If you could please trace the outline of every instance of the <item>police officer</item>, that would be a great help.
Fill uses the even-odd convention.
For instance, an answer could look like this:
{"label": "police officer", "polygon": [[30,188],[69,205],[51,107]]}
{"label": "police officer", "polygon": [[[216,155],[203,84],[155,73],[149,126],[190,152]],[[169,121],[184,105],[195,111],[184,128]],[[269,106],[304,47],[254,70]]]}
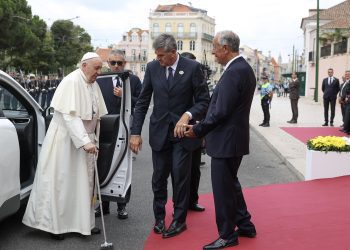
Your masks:
{"label": "police officer", "polygon": [[264,116],[264,120],[263,121],[259,126],[265,127],[269,127],[270,125],[270,114],[269,109],[273,94],[273,87],[269,82],[268,76],[267,75],[263,75],[262,77],[263,83],[260,90],[261,104]]}

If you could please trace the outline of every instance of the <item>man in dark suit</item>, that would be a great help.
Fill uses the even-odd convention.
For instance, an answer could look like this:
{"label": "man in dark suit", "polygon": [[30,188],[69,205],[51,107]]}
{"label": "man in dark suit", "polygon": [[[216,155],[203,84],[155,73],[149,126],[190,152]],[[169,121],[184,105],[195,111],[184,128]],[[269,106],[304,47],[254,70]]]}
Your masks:
{"label": "man in dark suit", "polygon": [[[198,124],[185,126],[189,130],[184,134],[189,137],[200,137],[206,135],[207,154],[212,157],[211,168],[211,174],[216,216],[216,221],[219,234],[219,238],[211,243],[203,247],[203,249],[220,249],[231,246],[238,245],[238,236],[249,237],[256,237],[256,232],[255,227],[251,220],[251,216],[248,211],[237,175],[243,156],[249,153],[249,117],[251,105],[256,85],[256,79],[252,69],[242,56],[239,55],[239,46],[240,40],[238,36],[231,31],[223,31],[216,34],[213,41],[213,53],[218,63],[224,66],[224,70],[220,79],[213,93],[207,114],[205,119]],[[235,231],[236,226],[239,228]]]}
{"label": "man in dark suit", "polygon": [[289,84],[289,96],[291,104],[292,114],[292,118],[290,121],[286,121],[289,123],[293,123],[293,124],[297,123],[298,115],[298,105],[299,93],[300,83],[295,72],[293,72],[292,75],[292,79],[290,83]]}
{"label": "man in dark suit", "polygon": [[[202,140],[200,139],[195,139],[197,140],[197,144],[196,148],[192,153],[191,171],[190,186],[189,207],[190,210],[194,211],[201,212],[205,211],[205,207],[201,206],[198,202],[199,197],[198,192],[199,185],[201,173],[200,168],[201,164],[202,144]],[[182,56],[193,60],[197,60],[193,53],[188,52],[184,52],[180,54]]]}
{"label": "man in dark suit", "polygon": [[333,76],[333,72],[334,73],[332,68],[328,68],[328,77],[324,79],[323,78],[322,86],[322,90],[324,94],[323,96],[324,106],[324,115],[325,123],[321,126],[328,126],[328,121],[329,121],[328,117],[329,104],[331,107],[330,126],[334,126],[333,123],[335,115],[335,108],[337,97],[338,91],[339,93],[340,87],[339,80]]}
{"label": "man in dark suit", "polygon": [[[199,63],[193,60],[182,57],[177,53],[176,42],[175,38],[169,34],[161,34],[154,41],[153,46],[158,59],[147,64],[142,91],[136,104],[135,109],[130,141],[130,147],[134,153],[138,153],[142,145],[141,132],[145,117],[148,110],[152,95],[154,103],[153,112],[150,118],[149,131],[149,142],[152,149],[153,170],[152,185],[154,196],[153,207],[155,219],[154,233],[163,234],[163,238],[171,237],[179,234],[187,228],[186,220],[189,197],[189,191],[191,168],[191,153],[196,147],[192,139],[184,138],[185,127],[183,125],[197,120],[206,112],[209,101],[209,92]],[[165,205],[167,201],[167,179],[171,172],[173,183],[174,216],[169,228],[165,231]]]}
{"label": "man in dark suit", "polygon": [[[99,85],[109,114],[120,114],[122,92],[123,90],[122,84],[122,80],[117,76],[116,77],[104,78],[96,79]],[[108,60],[108,64],[112,72],[123,72],[126,64],[124,52],[120,50],[112,50],[109,54]],[[140,80],[137,76],[130,74],[129,78],[130,82],[131,93],[131,97],[132,113],[134,108],[142,87]],[[117,203],[118,207],[117,212],[119,219],[128,219],[128,214],[126,210],[126,203],[119,202]],[[103,201],[103,211],[105,215],[110,213],[109,205],[109,201]],[[98,208],[95,214],[97,217],[101,216],[100,208]]]}

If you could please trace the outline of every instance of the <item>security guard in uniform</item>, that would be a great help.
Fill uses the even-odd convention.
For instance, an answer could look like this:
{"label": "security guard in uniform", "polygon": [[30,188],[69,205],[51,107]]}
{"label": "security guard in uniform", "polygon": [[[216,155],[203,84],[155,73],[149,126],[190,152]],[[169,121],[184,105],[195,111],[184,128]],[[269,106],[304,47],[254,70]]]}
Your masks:
{"label": "security guard in uniform", "polygon": [[268,76],[267,75],[263,75],[262,77],[263,83],[261,86],[260,94],[261,100],[261,104],[264,116],[264,120],[263,121],[259,126],[265,127],[269,127],[270,125],[270,114],[269,109],[273,94],[273,87],[269,82]]}

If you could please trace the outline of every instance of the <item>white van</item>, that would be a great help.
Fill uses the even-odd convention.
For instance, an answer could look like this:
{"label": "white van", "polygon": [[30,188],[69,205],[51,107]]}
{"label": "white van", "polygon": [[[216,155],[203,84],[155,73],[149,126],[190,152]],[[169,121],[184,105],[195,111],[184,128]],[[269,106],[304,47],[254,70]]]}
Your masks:
{"label": "white van", "polygon": [[[32,188],[38,158],[47,128],[51,120],[53,110],[48,109],[44,111],[41,107],[22,86],[7,74],[0,70],[0,221],[9,216],[17,212],[21,204],[26,202]],[[121,110],[120,115],[106,115],[101,118],[100,149],[98,160],[99,175],[103,200],[122,202],[128,202],[130,197],[132,168],[132,156],[128,146],[131,111],[131,96],[129,78],[129,72],[118,73],[123,80],[123,93]],[[108,73],[99,77],[110,77],[118,74],[117,73]]]}

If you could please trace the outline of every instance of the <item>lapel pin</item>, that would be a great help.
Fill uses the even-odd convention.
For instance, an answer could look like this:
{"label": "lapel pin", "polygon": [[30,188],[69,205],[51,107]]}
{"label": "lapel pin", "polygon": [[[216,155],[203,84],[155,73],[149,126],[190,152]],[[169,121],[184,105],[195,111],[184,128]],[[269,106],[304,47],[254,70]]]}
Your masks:
{"label": "lapel pin", "polygon": [[184,71],[181,70],[180,72],[179,70],[179,74],[182,75],[184,74]]}

